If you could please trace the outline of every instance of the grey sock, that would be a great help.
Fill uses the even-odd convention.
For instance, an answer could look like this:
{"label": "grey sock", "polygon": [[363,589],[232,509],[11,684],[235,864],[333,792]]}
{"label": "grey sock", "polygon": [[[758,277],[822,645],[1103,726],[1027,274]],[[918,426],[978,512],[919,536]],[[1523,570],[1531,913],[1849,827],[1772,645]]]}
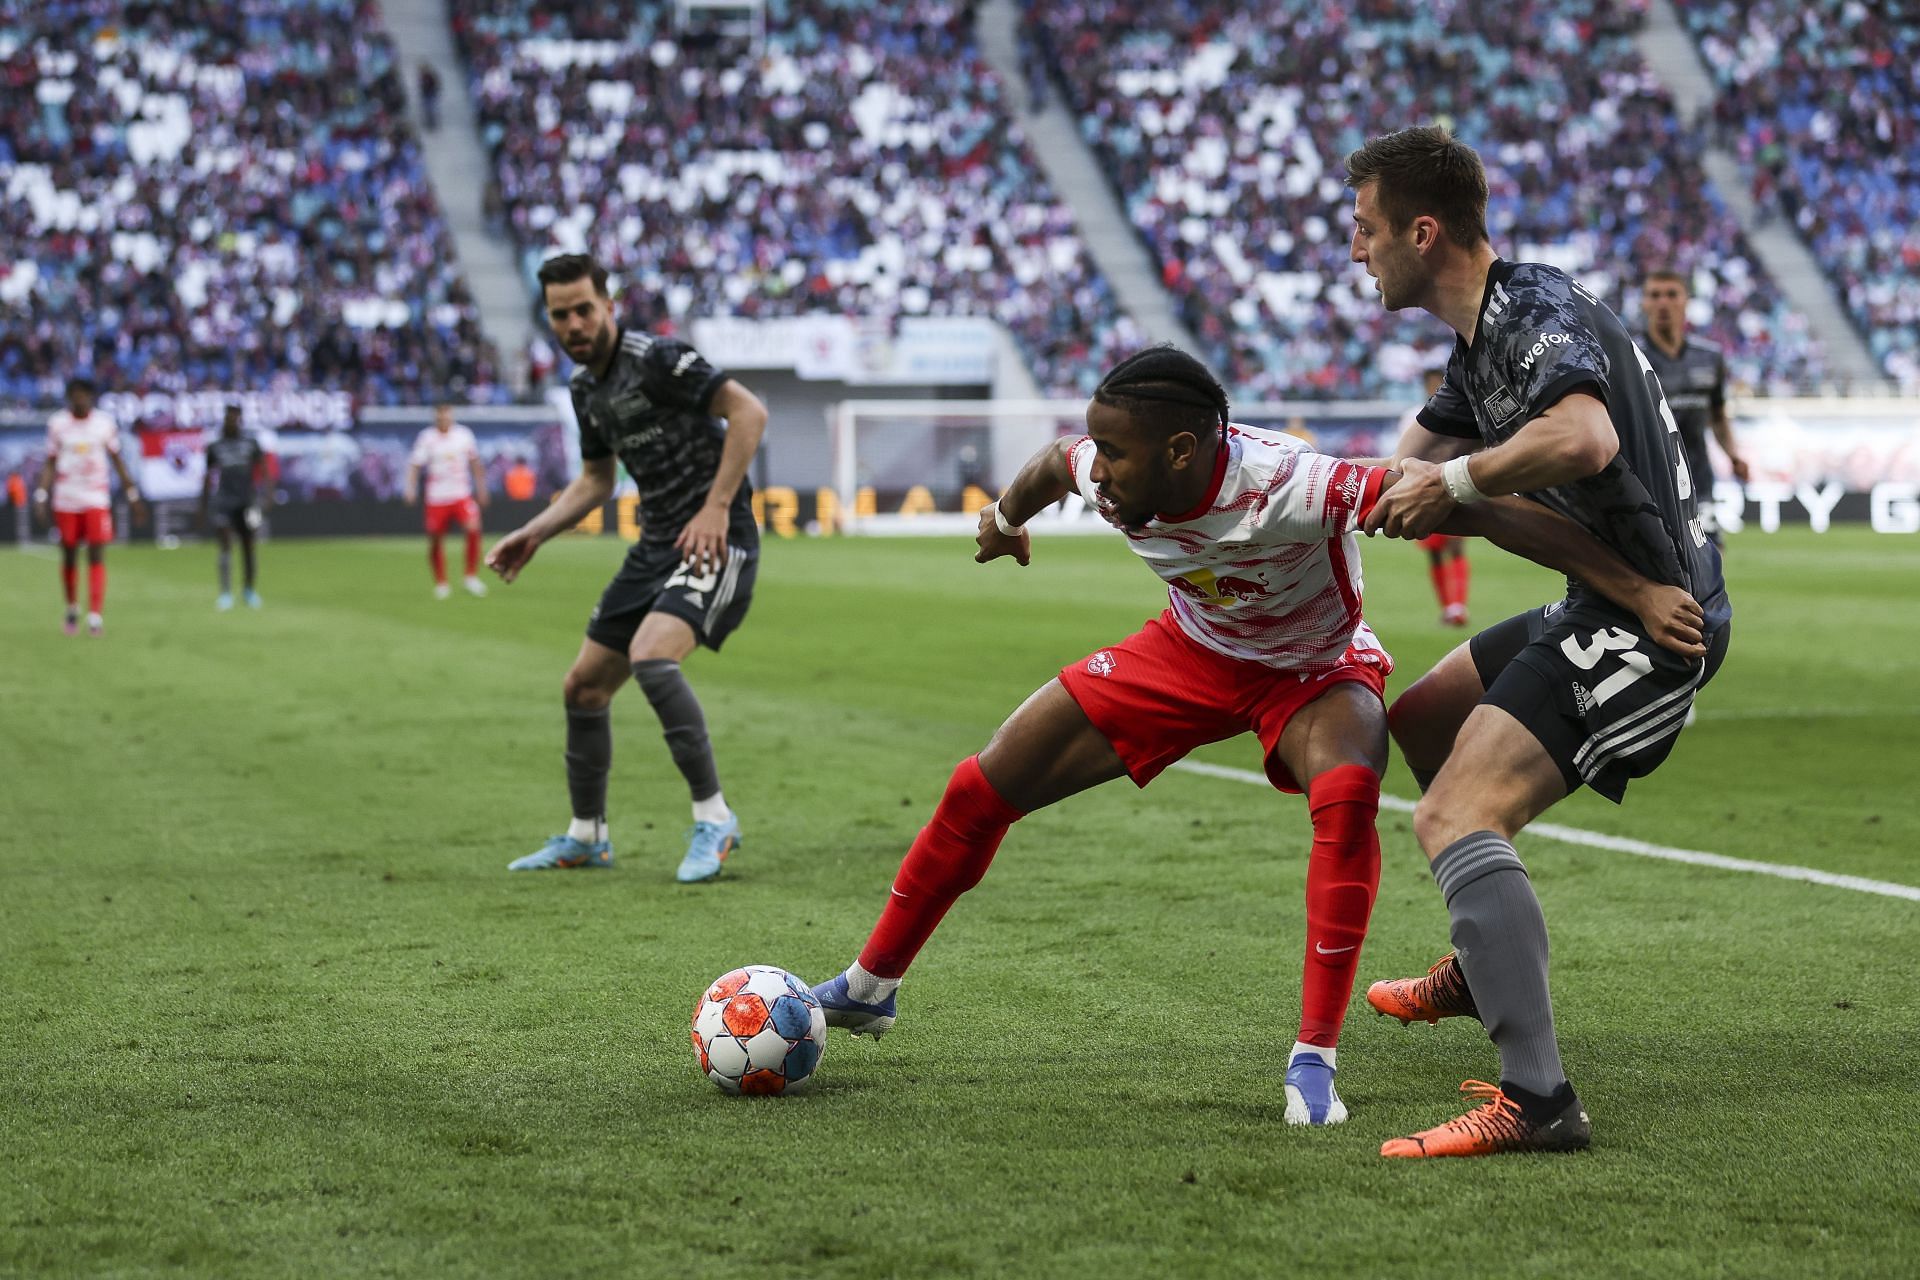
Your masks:
{"label": "grey sock", "polygon": [[231,594],[231,553],[229,549],[223,548],[218,552],[218,569],[221,594]]}
{"label": "grey sock", "polygon": [[1551,1094],[1567,1080],[1557,1050],[1548,981],[1549,943],[1543,916],[1523,865],[1508,841],[1491,831],[1477,831],[1447,846],[1432,862],[1432,871],[1450,909],[1452,941],[1483,1024],[1501,1053],[1501,1079],[1541,1095]]}
{"label": "grey sock", "polygon": [[719,792],[720,788],[703,712],[697,698],[684,678],[679,663],[664,659],[650,659],[635,662],[632,669],[636,679],[658,715],[672,757],[688,783],[693,801],[705,800]]}
{"label": "grey sock", "polygon": [[607,783],[611,759],[611,735],[608,709],[604,707],[590,710],[568,707],[565,760],[573,817],[598,821],[605,818]]}

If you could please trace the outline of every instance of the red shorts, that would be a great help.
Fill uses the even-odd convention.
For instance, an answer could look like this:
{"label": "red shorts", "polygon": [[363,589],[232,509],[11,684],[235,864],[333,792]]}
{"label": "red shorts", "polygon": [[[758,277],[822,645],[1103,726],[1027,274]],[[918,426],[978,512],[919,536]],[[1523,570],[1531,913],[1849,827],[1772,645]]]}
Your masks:
{"label": "red shorts", "polygon": [[75,512],[57,510],[53,513],[62,546],[72,547],[83,541],[97,546],[113,542],[114,533],[110,510],[104,506]]}
{"label": "red shorts", "polygon": [[479,504],[471,497],[448,503],[427,505],[425,512],[425,525],[427,533],[432,536],[441,536],[450,523],[457,523],[470,530],[477,530],[480,526]]}
{"label": "red shorts", "polygon": [[1462,538],[1455,535],[1448,535],[1436,533],[1417,540],[1417,545],[1430,553],[1436,553],[1444,551],[1462,542]]}
{"label": "red shorts", "polygon": [[1060,670],[1060,681],[1098,730],[1110,741],[1136,785],[1143,787],[1167,767],[1200,746],[1253,731],[1264,750],[1266,776],[1280,790],[1297,794],[1303,790],[1277,755],[1277,746],[1291,717],[1337,684],[1357,681],[1381,698],[1391,663],[1375,651],[1361,656],[1350,650],[1332,670],[1306,673],[1228,658],[1188,638],[1169,610],[1127,639]]}

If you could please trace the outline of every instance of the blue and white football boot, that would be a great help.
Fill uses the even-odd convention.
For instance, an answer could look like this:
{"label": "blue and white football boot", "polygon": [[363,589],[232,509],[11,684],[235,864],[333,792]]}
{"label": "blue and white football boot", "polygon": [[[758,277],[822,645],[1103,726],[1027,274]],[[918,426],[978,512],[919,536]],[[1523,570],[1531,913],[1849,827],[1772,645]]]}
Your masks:
{"label": "blue and white football boot", "polygon": [[741,845],[741,828],[737,814],[731,814],[725,823],[696,822],[691,831],[688,849],[677,871],[676,878],[680,883],[699,883],[717,878],[727,857]]}
{"label": "blue and white football boot", "polygon": [[895,1024],[897,991],[888,994],[879,1004],[868,1004],[854,999],[849,992],[846,977],[843,973],[812,988],[812,993],[820,1003],[828,1026],[846,1028],[852,1036],[868,1035],[877,1040]]}
{"label": "blue and white football boot", "polygon": [[515,860],[509,864],[509,871],[591,868],[611,868],[614,864],[613,853],[609,839],[588,843],[580,841],[567,834],[559,834],[550,837],[539,850]]}
{"label": "blue and white football boot", "polygon": [[1294,1053],[1286,1073],[1284,1089],[1286,1101],[1284,1120],[1290,1125],[1326,1126],[1344,1123],[1348,1117],[1347,1109],[1338,1096],[1334,1086],[1335,1068],[1317,1054],[1305,1050]]}

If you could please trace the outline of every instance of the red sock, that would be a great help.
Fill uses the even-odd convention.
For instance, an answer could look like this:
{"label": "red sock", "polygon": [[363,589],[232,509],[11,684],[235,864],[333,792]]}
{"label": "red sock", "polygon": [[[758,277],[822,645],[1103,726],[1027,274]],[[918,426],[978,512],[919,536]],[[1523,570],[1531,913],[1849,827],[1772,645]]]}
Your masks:
{"label": "red sock", "polygon": [[1435,556],[1430,563],[1430,576],[1436,596],[1443,609],[1451,603],[1451,574],[1448,562]]}
{"label": "red sock", "polygon": [[481,541],[481,535],[478,528],[471,528],[466,531],[465,554],[465,573],[467,577],[476,577],[479,564]]}
{"label": "red sock", "polygon": [[1380,848],[1375,823],[1379,800],[1379,777],[1363,765],[1338,766],[1315,777],[1308,788],[1313,835],[1306,885],[1307,942],[1302,983],[1301,1043],[1335,1048],[1353,988],[1357,966],[1379,880]]}
{"label": "red sock", "polygon": [[93,613],[100,613],[103,608],[106,582],[106,572],[104,562],[94,562],[89,564],[89,610]]}
{"label": "red sock", "polygon": [[447,582],[445,553],[442,539],[434,536],[430,541],[430,562],[436,584],[443,585]]}
{"label": "red sock", "polygon": [[916,838],[897,875],[886,906],[857,961],[865,970],[881,977],[900,978],[957,898],[980,882],[1010,825],[1024,815],[1006,803],[983,775],[976,756],[964,760],[954,772],[933,817]]}
{"label": "red sock", "polygon": [[1449,564],[1450,576],[1449,594],[1452,602],[1464,608],[1468,601],[1470,576],[1469,561],[1464,553],[1454,558]]}
{"label": "red sock", "polygon": [[63,564],[61,571],[64,588],[66,603],[70,608],[75,605],[77,598],[77,566]]}

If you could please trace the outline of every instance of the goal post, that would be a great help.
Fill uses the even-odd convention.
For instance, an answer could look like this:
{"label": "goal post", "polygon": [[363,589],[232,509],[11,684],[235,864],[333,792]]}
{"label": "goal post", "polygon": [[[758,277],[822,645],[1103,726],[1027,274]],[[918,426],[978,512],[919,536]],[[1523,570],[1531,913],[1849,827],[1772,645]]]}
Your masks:
{"label": "goal post", "polygon": [[[831,412],[830,446],[834,494],[840,507],[832,524],[848,534],[966,534],[977,528],[977,512],[999,494],[1043,443],[1083,430],[1085,401],[1057,400],[939,401],[905,400],[848,400],[835,405]],[[1058,522],[1062,517],[1052,512],[1040,520]]]}
{"label": "goal post", "polygon": [[[820,529],[867,535],[970,535],[977,527],[978,511],[1002,492],[1029,458],[1046,442],[1085,431],[1086,400],[846,400],[828,410],[832,489],[820,496],[838,509],[820,514]],[[1282,401],[1234,406],[1235,422],[1303,435],[1325,450],[1349,456],[1389,454],[1406,404],[1380,401],[1332,402]],[[1073,493],[1066,501],[1028,522],[1039,532],[1101,532],[1109,528]]]}

